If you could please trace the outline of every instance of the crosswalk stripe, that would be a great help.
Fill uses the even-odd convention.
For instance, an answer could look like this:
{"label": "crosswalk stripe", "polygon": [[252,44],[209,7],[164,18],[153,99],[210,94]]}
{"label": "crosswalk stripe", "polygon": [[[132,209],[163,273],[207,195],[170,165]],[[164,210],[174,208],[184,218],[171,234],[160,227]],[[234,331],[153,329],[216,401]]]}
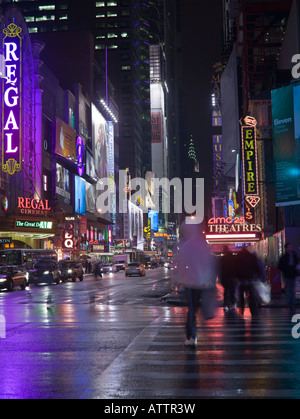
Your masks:
{"label": "crosswalk stripe", "polygon": [[[186,309],[177,310],[172,317],[172,309],[154,321],[143,331],[111,367],[106,371],[105,384],[102,383],[102,395],[111,395],[113,381],[122,382],[122,390],[118,389],[117,398],[125,398],[133,394],[138,398],[239,398],[299,398],[300,394],[299,384],[300,380],[300,340],[293,338],[291,332],[294,325],[285,311],[278,309],[263,310],[259,319],[253,322],[248,312],[243,319],[238,314],[228,319],[220,309],[215,320],[206,321],[198,317],[198,346],[194,348],[184,346]],[[130,390],[125,390],[127,383]]]}

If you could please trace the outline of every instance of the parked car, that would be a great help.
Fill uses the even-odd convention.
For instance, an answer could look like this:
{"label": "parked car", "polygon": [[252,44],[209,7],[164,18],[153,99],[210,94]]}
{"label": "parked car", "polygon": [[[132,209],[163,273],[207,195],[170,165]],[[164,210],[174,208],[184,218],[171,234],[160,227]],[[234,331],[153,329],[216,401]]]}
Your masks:
{"label": "parked car", "polygon": [[31,278],[32,283],[36,285],[39,283],[46,283],[50,284],[54,283],[59,284],[61,280],[61,273],[58,264],[52,261],[43,260],[38,262],[34,265],[34,268],[32,272],[31,270]]}
{"label": "parked car", "polygon": [[116,271],[118,272],[122,270],[126,271],[125,270],[125,266],[126,266],[125,262],[117,262],[116,264],[115,262]]}
{"label": "parked car", "polygon": [[113,273],[117,272],[117,269],[115,265],[111,263],[108,263],[103,265],[101,270],[103,274],[104,273]]}
{"label": "parked car", "polygon": [[142,263],[136,262],[132,262],[127,265],[125,269],[125,277],[134,275],[145,276],[146,270],[145,272],[145,267]]}
{"label": "parked car", "polygon": [[59,264],[59,268],[61,272],[61,278],[64,282],[70,278],[74,282],[76,282],[76,278],[77,278],[81,281],[83,281],[83,268],[81,263],[67,260],[68,261],[61,261]]}
{"label": "parked car", "polygon": [[28,273],[21,271],[18,270],[18,267],[12,266],[1,266],[0,269],[0,289],[7,289],[7,291],[11,292],[14,288],[15,287],[19,286],[22,290],[26,290],[27,283]]}

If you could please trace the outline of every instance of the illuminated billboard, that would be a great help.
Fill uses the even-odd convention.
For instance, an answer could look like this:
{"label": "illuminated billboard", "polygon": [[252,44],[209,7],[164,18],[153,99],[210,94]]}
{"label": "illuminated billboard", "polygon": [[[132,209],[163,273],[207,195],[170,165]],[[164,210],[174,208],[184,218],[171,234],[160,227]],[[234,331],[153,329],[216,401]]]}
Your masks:
{"label": "illuminated billboard", "polygon": [[3,29],[4,37],[3,42],[3,46],[6,76],[3,80],[2,89],[3,94],[2,101],[2,171],[12,175],[22,170],[22,109],[21,105],[22,87],[22,39],[21,35],[22,29],[12,22],[10,25]]}
{"label": "illuminated billboard", "polygon": [[56,118],[56,142],[55,153],[65,158],[71,159],[76,162],[76,150],[77,136],[75,131],[69,125],[62,121],[58,118]]}
{"label": "illuminated billboard", "polygon": [[300,204],[300,109],[300,85],[288,86],[271,91],[272,103],[273,137],[274,156],[276,172],[276,206],[281,206],[296,205]]}
{"label": "illuminated billboard", "polygon": [[75,176],[75,212],[82,215],[85,215],[86,211],[86,184],[85,180],[77,176]]}
{"label": "illuminated billboard", "polygon": [[108,160],[109,156],[108,143],[108,128],[106,120],[100,112],[95,105],[92,105],[92,124],[93,146],[93,150],[95,165],[96,176],[101,179],[102,178],[108,178],[108,170],[109,164]]}

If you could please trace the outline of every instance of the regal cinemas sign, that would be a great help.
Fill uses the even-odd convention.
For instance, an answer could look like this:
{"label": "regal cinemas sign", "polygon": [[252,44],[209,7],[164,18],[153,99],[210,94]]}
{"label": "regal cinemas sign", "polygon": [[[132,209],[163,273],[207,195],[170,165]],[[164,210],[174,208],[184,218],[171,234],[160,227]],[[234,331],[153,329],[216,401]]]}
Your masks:
{"label": "regal cinemas sign", "polygon": [[18,201],[17,208],[18,212],[25,215],[49,215],[51,210],[51,208],[49,205],[49,201],[47,200],[29,199],[31,198],[18,197]]}
{"label": "regal cinemas sign", "polygon": [[6,76],[3,80],[2,113],[2,171],[12,175],[22,170],[22,109],[21,105],[22,73],[22,37],[21,35],[22,29],[12,22],[10,25],[3,29],[4,36],[3,43],[3,48],[5,64],[5,72]]}

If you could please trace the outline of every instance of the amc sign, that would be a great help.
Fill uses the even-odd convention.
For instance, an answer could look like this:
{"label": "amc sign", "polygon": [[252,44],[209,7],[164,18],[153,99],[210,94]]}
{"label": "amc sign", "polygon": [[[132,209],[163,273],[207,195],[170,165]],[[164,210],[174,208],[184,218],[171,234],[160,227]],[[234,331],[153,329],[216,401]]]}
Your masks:
{"label": "amc sign", "polygon": [[14,175],[16,172],[20,172],[22,168],[22,122],[21,99],[21,89],[22,83],[21,79],[22,73],[22,39],[21,35],[22,29],[13,23],[12,23],[2,30],[5,36],[3,40],[3,49],[4,53],[6,77],[3,81],[2,116],[3,123],[2,134],[2,170],[10,175]]}

